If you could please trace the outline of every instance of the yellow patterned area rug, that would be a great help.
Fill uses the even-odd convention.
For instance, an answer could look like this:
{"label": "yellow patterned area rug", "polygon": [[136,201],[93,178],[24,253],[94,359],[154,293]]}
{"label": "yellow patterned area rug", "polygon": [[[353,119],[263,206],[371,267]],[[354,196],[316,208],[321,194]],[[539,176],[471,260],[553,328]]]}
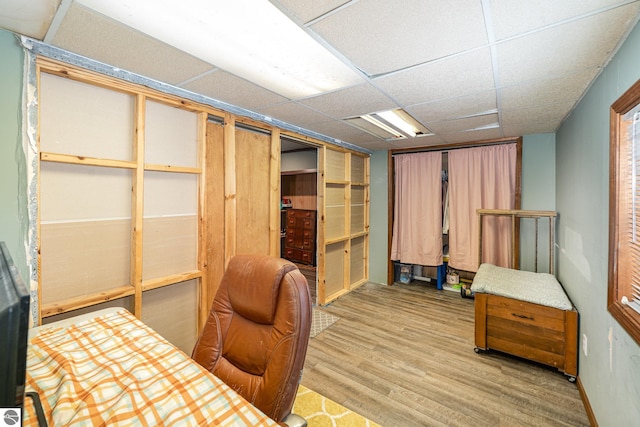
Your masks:
{"label": "yellow patterned area rug", "polygon": [[294,413],[306,419],[309,427],[376,427],[380,427],[379,425],[321,395],[299,384],[299,386],[293,408]]}

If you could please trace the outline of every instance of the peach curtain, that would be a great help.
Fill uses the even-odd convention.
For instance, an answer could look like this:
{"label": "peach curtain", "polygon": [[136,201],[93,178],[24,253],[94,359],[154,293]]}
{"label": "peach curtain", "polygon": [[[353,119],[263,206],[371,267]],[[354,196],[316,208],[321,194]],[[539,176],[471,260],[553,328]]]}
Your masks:
{"label": "peach curtain", "polygon": [[[476,209],[515,209],[515,171],[517,153],[515,144],[504,144],[476,148],[453,150],[448,153],[450,230],[449,237],[449,265],[456,269],[476,272],[479,266],[479,223]],[[511,267],[511,219],[491,217],[486,219],[483,225],[483,261],[505,267]]]}
{"label": "peach curtain", "polygon": [[395,176],[395,190],[394,219],[392,236],[391,259],[405,263],[432,266],[439,265],[443,263],[442,248],[442,152],[424,152],[420,153],[403,154],[394,156]]}

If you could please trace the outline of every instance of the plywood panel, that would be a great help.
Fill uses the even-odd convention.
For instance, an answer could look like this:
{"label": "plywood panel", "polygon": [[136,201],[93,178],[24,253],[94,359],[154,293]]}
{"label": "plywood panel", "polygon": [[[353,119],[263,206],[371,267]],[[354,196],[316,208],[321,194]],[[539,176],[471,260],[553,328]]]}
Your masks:
{"label": "plywood panel", "polygon": [[271,203],[270,198],[270,136],[238,128],[236,132],[236,204],[237,225],[236,232],[236,253],[249,253],[270,254],[270,248],[269,240]]}
{"label": "plywood panel", "polygon": [[152,164],[193,167],[198,166],[197,138],[197,114],[153,101],[147,100],[146,104],[145,129],[145,164]]}
{"label": "plywood panel", "polygon": [[40,133],[40,150],[44,152],[53,152],[87,157],[132,160],[134,127],[134,96],[100,87],[41,72],[40,77],[39,121]]}
{"label": "plywood panel", "polygon": [[197,328],[198,314],[196,309],[198,294],[197,288],[198,280],[192,280],[144,292],[142,297],[143,303],[142,321],[151,327],[166,339],[186,353],[190,355],[197,339]]}
{"label": "plywood panel", "polygon": [[326,164],[325,177],[327,181],[345,181],[346,177],[345,176],[345,153],[328,149],[326,149]]}
{"label": "plywood panel", "polygon": [[164,276],[192,271],[197,269],[197,216],[193,215],[188,216],[157,217],[145,218],[143,225],[143,281]]}
{"label": "plywood panel", "polygon": [[207,127],[206,158],[205,175],[206,179],[205,210],[206,242],[204,243],[207,274],[207,294],[208,300],[205,306],[210,307],[224,272],[225,264],[224,248],[225,244],[224,225],[225,221],[224,190],[224,159],[223,126],[219,124],[208,122]]}
{"label": "plywood panel", "polygon": [[365,266],[366,262],[365,241],[365,237],[359,237],[351,240],[350,263],[350,285],[356,284],[364,279],[366,270]]}
{"label": "plywood panel", "polygon": [[132,171],[125,169],[121,169],[42,162],[40,166],[40,218],[43,223],[62,221],[93,221],[97,219],[119,219],[131,217],[131,201]]}
{"label": "plywood panel", "polygon": [[339,242],[331,245],[327,245],[325,259],[326,259],[325,274],[325,294],[327,300],[335,299],[335,296],[343,291],[345,287],[344,266],[344,242]]}
{"label": "plywood panel", "polygon": [[130,219],[115,220],[51,223],[41,224],[40,246],[41,258],[41,292],[42,303],[45,304],[130,284]]}

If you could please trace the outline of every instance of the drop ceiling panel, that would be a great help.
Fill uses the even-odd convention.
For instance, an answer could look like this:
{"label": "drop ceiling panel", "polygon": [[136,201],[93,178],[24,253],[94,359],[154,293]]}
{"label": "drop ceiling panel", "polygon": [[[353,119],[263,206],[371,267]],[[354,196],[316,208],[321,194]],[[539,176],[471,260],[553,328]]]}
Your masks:
{"label": "drop ceiling panel", "polygon": [[376,137],[363,131],[359,131],[359,133],[341,138],[340,140],[356,145],[360,146],[364,146],[364,144],[379,144],[377,143],[387,144],[387,142],[382,139]]}
{"label": "drop ceiling panel", "polygon": [[526,108],[535,105],[543,105],[569,101],[577,101],[582,95],[590,83],[596,76],[599,71],[598,67],[594,67],[589,69],[557,78],[546,80],[536,80],[505,87],[500,90],[501,98],[501,105],[503,109],[508,110]]}
{"label": "drop ceiling panel", "polygon": [[548,132],[555,131],[563,119],[571,110],[575,104],[574,102],[564,102],[560,103],[537,106],[515,110],[506,110],[502,112],[501,118],[503,126],[508,126],[526,124],[534,122],[545,122],[549,124]]}
{"label": "drop ceiling panel", "polygon": [[372,142],[370,143],[362,143],[361,145],[362,147],[372,151],[385,150],[403,148],[401,147],[390,144],[386,142]]}
{"label": "drop ceiling panel", "polygon": [[417,138],[411,138],[394,140],[389,144],[392,144],[394,149],[400,149],[418,147],[422,147],[438,145],[445,143],[445,142],[440,136],[434,135],[432,136],[428,136]]}
{"label": "drop ceiling panel", "polygon": [[310,124],[309,129],[324,135],[330,135],[341,140],[353,143],[355,139],[362,140],[377,140],[377,138],[341,120],[332,120],[330,121],[326,121]]}
{"label": "drop ceiling panel", "polygon": [[217,69],[181,85],[185,89],[237,106],[241,106],[246,109],[252,110],[287,101],[287,99],[270,91],[227,72]]}
{"label": "drop ceiling panel", "polygon": [[461,118],[497,110],[496,95],[496,90],[490,90],[472,94],[433,102],[424,104],[420,104],[407,108],[407,111],[415,118],[423,123],[440,121],[449,118]]}
{"label": "drop ceiling panel", "polygon": [[274,4],[282,9],[286,10],[290,16],[302,24],[306,23],[330,11],[331,11],[348,2],[347,0],[269,0]]}
{"label": "drop ceiling panel", "polygon": [[496,139],[501,138],[504,136],[501,129],[489,129],[485,130],[471,131],[465,132],[461,132],[449,134],[443,134],[442,137],[446,142],[451,144],[456,143],[460,143],[474,141],[478,141],[490,139]]}
{"label": "drop ceiling panel", "polygon": [[59,28],[52,37],[51,44],[81,55],[100,61],[113,66],[167,83],[176,84],[201,74],[213,67],[206,63],[141,33],[76,4],[72,3]]}
{"label": "drop ceiling panel", "polygon": [[[0,27],[38,38],[49,25],[46,42],[98,61],[284,121],[290,124],[371,149],[406,148],[555,131],[605,65],[640,15],[640,0],[540,0],[527,2],[510,0],[458,0],[454,2],[433,0],[269,0],[338,55],[349,67],[362,69],[364,84],[294,102],[234,75],[101,15],[71,0],[66,0],[59,8],[60,0],[4,0],[0,18]],[[341,119],[398,107],[403,108],[432,130],[439,132],[437,136],[386,141],[347,124]],[[466,129],[494,124],[499,116],[502,128],[460,132]],[[199,46],[215,49],[215,40],[197,40]],[[154,7],[161,8],[164,2],[157,2]],[[57,6],[57,16],[50,20]]]}
{"label": "drop ceiling panel", "polygon": [[491,0],[490,5],[495,37],[498,41],[507,38],[575,18],[575,17],[616,6],[626,2],[619,0],[548,0],[524,1],[502,0]]}
{"label": "drop ceiling panel", "polygon": [[494,125],[498,123],[498,113],[459,119],[454,119],[431,123],[427,123],[428,128],[437,134],[448,134],[465,131],[469,131],[488,126]]}
{"label": "drop ceiling panel", "polygon": [[330,118],[327,116],[297,103],[293,102],[287,102],[287,103],[271,106],[259,109],[258,112],[276,119],[307,128],[310,124],[324,122]]}
{"label": "drop ceiling panel", "polygon": [[0,15],[0,27],[21,34],[38,39],[43,39],[54,17],[61,0],[2,0]]}
{"label": "drop ceiling panel", "polygon": [[457,53],[484,45],[487,41],[481,2],[477,0],[459,0],[455,2],[446,2],[439,0],[370,0],[355,2],[335,13],[313,24],[311,28],[368,75],[375,75],[400,69]]}
{"label": "drop ceiling panel", "polygon": [[352,117],[395,108],[398,106],[378,90],[369,84],[363,84],[327,94],[318,96],[301,101],[304,104],[329,115],[336,118],[343,118]]}
{"label": "drop ceiling panel", "polygon": [[560,75],[567,74],[602,65],[603,58],[607,58],[616,46],[635,18],[639,4],[632,4],[613,10],[508,41],[497,45],[497,58],[501,85],[507,85],[527,80],[544,79]]}
{"label": "drop ceiling panel", "polygon": [[530,123],[523,124],[507,125],[503,126],[505,136],[517,136],[537,134],[546,133],[553,133],[558,128],[553,128],[553,123],[547,122],[532,122]]}
{"label": "drop ceiling panel", "polygon": [[388,76],[375,79],[374,83],[392,98],[402,105],[411,105],[424,103],[494,89],[493,68],[489,48],[484,48],[467,53]]}

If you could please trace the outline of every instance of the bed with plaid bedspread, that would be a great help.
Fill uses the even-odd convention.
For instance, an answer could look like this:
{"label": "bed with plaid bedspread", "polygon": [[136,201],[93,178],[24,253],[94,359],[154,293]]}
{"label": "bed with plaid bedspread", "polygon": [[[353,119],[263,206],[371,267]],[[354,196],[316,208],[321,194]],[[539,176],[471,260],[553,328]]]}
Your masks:
{"label": "bed with plaid bedspread", "polygon": [[[194,426],[209,425],[232,426],[273,426],[278,425],[217,378],[124,309],[119,309],[68,326],[45,328],[30,338],[27,362],[27,390],[39,393],[49,426],[97,426],[101,425],[120,426]],[[24,426],[36,426],[37,422],[33,406],[25,401]]]}

